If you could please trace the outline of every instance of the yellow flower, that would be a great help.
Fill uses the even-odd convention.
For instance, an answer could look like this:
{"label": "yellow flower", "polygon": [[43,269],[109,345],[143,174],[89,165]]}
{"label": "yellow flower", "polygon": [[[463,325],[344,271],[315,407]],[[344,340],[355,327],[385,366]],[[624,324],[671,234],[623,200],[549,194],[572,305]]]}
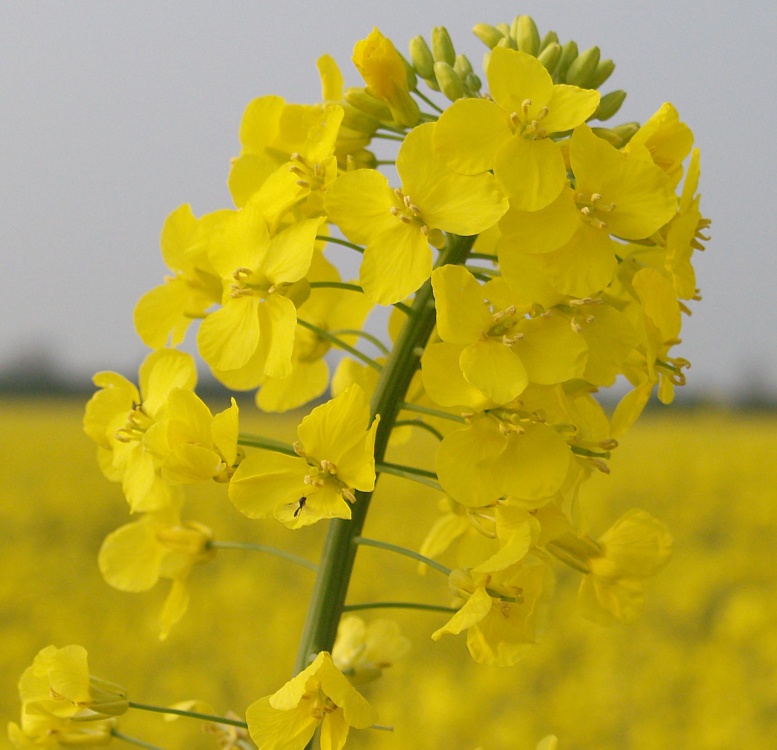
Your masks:
{"label": "yellow flower", "polygon": [[433,633],[432,640],[438,640],[445,634],[458,634],[467,629],[467,646],[471,656],[477,662],[491,665],[510,666],[523,659],[535,643],[534,636],[537,606],[544,589],[548,587],[548,569],[541,565],[520,565],[492,574],[474,576],[466,571],[454,570],[449,578],[451,588],[463,604],[456,614],[444,626]]}
{"label": "yellow flower", "polygon": [[558,196],[566,182],[566,169],[561,149],[548,135],[573,129],[585,121],[595,110],[599,102],[598,92],[563,84],[554,85],[551,76],[539,60],[524,52],[498,47],[492,50],[487,72],[491,99],[459,99],[441,115],[435,135],[435,145],[443,160],[459,173],[472,175],[492,170],[509,195],[514,208],[527,211],[536,211],[548,205]]}
{"label": "yellow flower", "polygon": [[[330,382],[330,370],[325,358],[332,345],[330,341],[309,328],[298,324],[295,331],[291,373],[284,378],[265,378],[256,397],[256,405],[264,411],[285,411],[299,407],[323,394]],[[325,288],[313,288],[298,313],[298,320],[303,320],[325,331],[336,334],[345,343],[352,345],[358,343],[355,336],[338,332],[361,328],[373,304],[363,295],[348,290]],[[307,277],[309,281],[341,282],[340,276],[335,267],[325,260],[321,253],[315,252]]]}
{"label": "yellow flower", "polygon": [[367,683],[379,679],[383,670],[392,666],[395,661],[403,657],[410,650],[410,641],[400,633],[399,625],[394,620],[382,619],[373,620],[367,625],[364,620],[356,616],[346,616],[341,619],[338,627],[337,636],[332,652],[332,658],[335,665],[354,685]]}
{"label": "yellow flower", "polygon": [[182,342],[189,326],[193,320],[204,316],[207,309],[221,300],[221,282],[207,257],[207,234],[230,212],[218,211],[196,219],[188,205],[182,205],[168,216],[161,232],[161,250],[164,261],[173,274],[165,278],[165,282],[145,293],[137,303],[134,312],[134,323],[141,340],[152,349],[158,349],[168,345],[175,346]]}
{"label": "yellow flower", "polygon": [[215,556],[215,550],[208,547],[213,535],[207,527],[196,522],[181,522],[179,506],[174,506],[158,512],[145,514],[140,520],[121,527],[107,536],[99,552],[98,562],[101,573],[109,585],[122,591],[137,592],[149,590],[162,578],[171,579],[172,585],[160,616],[160,640],[164,639],[187,610],[190,598],[187,586],[188,576],[195,565],[207,562]]}
{"label": "yellow flower", "polygon": [[110,744],[117,721],[113,718],[86,722],[44,714],[28,713],[23,710],[21,717],[21,726],[11,721],[8,725],[8,737],[13,746],[21,750],[38,750],[45,748],[56,750],[62,747],[84,746],[91,747],[104,746]]}
{"label": "yellow flower", "polygon": [[133,512],[158,510],[176,502],[181,496],[181,488],[173,487],[162,478],[160,462],[147,447],[146,435],[157,422],[163,418],[169,395],[176,389],[193,390],[196,383],[196,370],[193,358],[189,355],[172,349],[162,349],[148,355],[139,368],[139,388],[118,373],[104,372],[96,374],[93,382],[102,389],[97,391],[87,404],[84,419],[84,431],[98,444],[98,460],[105,476],[112,481],[121,482],[125,496]]}
{"label": "yellow flower", "polygon": [[336,176],[337,164],[334,155],[335,145],[343,115],[343,108],[334,102],[314,105],[287,104],[280,96],[265,96],[252,101],[245,109],[240,128],[241,153],[232,163],[228,181],[229,188],[236,206],[244,207],[256,192],[281,168],[294,174],[305,191],[305,213],[310,216],[320,212],[320,190]]}
{"label": "yellow flower", "polygon": [[355,502],[354,490],[371,492],[375,483],[374,443],[379,417],[369,426],[369,404],[360,386],[354,384],[333,399],[315,409],[303,419],[298,428],[299,443],[294,446],[298,457],[269,452],[258,452],[248,456],[241,462],[230,481],[229,495],[235,507],[250,518],[274,517],[290,528],[299,528],[326,518],[351,518],[350,503]]}
{"label": "yellow flower", "polygon": [[330,186],[325,196],[325,205],[328,216],[352,242],[366,245],[360,272],[360,281],[365,293],[374,303],[385,304],[399,302],[417,290],[432,272],[432,254],[429,243],[439,248],[445,242],[441,232],[473,236],[495,224],[508,208],[507,199],[491,174],[459,175],[435,155],[432,145],[435,123],[419,125],[409,133],[399,150],[396,165],[402,184],[401,189],[392,190],[384,176],[375,170],[357,170],[343,174]]}
{"label": "yellow flower", "polygon": [[204,402],[192,391],[179,388],[170,392],[164,418],[156,423],[146,434],[145,441],[146,448],[159,460],[162,477],[171,484],[188,484],[211,480],[227,483],[237,461],[238,455],[238,407],[235,399],[231,398],[231,406],[214,416]]}
{"label": "yellow flower", "polygon": [[202,320],[198,334],[198,350],[218,378],[220,373],[245,370],[250,383],[244,387],[257,386],[264,375],[283,378],[290,373],[296,321],[295,291],[310,267],[319,219],[300,220],[271,235],[268,223],[279,209],[293,201],[296,189],[281,188],[276,192],[265,186],[246,206],[225,218],[212,234],[209,247],[209,259],[221,278],[223,287],[221,307]]}
{"label": "yellow flower", "polygon": [[375,27],[368,37],[358,42],[353,50],[353,61],[367,85],[367,92],[386,104],[389,108],[395,121],[399,125],[409,127],[415,125],[419,118],[419,107],[409,92],[407,70],[405,63],[391,41],[382,35]]}
{"label": "yellow flower", "polygon": [[41,650],[36,656],[32,664],[22,675],[19,682],[19,692],[24,712],[66,719],[91,720],[121,715],[128,710],[127,692],[124,688],[90,675],[86,650],[82,646],[72,645],[60,649],[52,645]]}
{"label": "yellow flower", "polygon": [[558,558],[585,574],[578,591],[578,604],[583,615],[597,623],[607,625],[614,622],[631,623],[638,619],[644,606],[644,580],[659,572],[668,562],[672,554],[673,540],[665,525],[643,510],[633,509],[625,514],[597,541],[587,537],[579,537],[570,531],[548,542],[547,549]]}
{"label": "yellow flower", "polygon": [[350,727],[362,729],[372,725],[376,718],[374,710],[352,686],[334,664],[329,652],[321,652],[311,664],[275,693],[251,704],[246,711],[246,719],[251,737],[259,750],[302,750],[312,737],[317,727],[321,726],[321,748],[327,750],[341,750],[345,744]]}

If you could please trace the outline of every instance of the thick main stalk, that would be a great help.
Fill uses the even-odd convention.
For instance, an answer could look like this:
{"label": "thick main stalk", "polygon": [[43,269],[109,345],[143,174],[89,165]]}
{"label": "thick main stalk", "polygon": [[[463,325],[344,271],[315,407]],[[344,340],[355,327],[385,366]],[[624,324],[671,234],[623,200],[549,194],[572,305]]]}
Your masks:
{"label": "thick main stalk", "polygon": [[[303,670],[320,651],[332,651],[355,560],[357,545],[353,544],[354,537],[361,536],[373,492],[357,492],[351,520],[333,519],[330,523],[301,639],[294,670],[296,674]],[[378,414],[381,418],[376,436],[375,449],[375,463],[383,462],[390,435],[413,376],[419,366],[419,352],[423,350],[435,326],[436,318],[431,282],[427,281],[417,293],[409,316],[384,366],[371,403],[371,418]],[[436,265],[464,263],[476,237],[459,237],[451,236]]]}

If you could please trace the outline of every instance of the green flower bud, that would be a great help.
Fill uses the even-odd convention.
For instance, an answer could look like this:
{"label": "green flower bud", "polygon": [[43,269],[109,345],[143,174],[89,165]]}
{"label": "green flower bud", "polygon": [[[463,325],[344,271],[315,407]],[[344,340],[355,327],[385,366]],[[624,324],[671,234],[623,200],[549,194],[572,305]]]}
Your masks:
{"label": "green flower bud", "polygon": [[561,45],[555,42],[552,42],[539,53],[538,58],[539,60],[552,76],[561,58],[562,53],[562,49]]}
{"label": "green flower bud", "polygon": [[346,161],[346,171],[351,171],[364,168],[373,169],[377,167],[377,158],[371,151],[364,149],[361,150],[348,155]]}
{"label": "green flower bud", "polygon": [[504,35],[496,28],[490,25],[482,23],[478,23],[473,27],[472,32],[487,46],[491,49],[493,49]]}
{"label": "green flower bud", "polygon": [[558,36],[555,31],[548,31],[542,39],[540,43],[540,52],[546,48],[552,43],[559,44]]}
{"label": "green flower bud", "polygon": [[503,47],[509,49],[517,50],[517,45],[514,39],[510,36],[504,36],[499,42],[496,46]]}
{"label": "green flower bud", "polygon": [[615,126],[612,130],[618,134],[622,139],[624,146],[628,143],[636,132],[639,130],[640,126],[639,122],[628,122]]}
{"label": "green flower bud", "polygon": [[615,90],[608,93],[602,97],[598,106],[591,119],[597,119],[601,121],[608,120],[618,112],[626,97],[626,92],[622,90]]}
{"label": "green flower bud", "polygon": [[409,61],[402,55],[398,51],[398,53],[404,64],[407,76],[408,91],[414,91],[417,87],[417,78],[416,73],[413,67]]}
{"label": "green flower bud", "polygon": [[510,26],[505,23],[499,23],[496,27],[498,31],[502,34],[503,37],[510,37]]}
{"label": "green flower bud", "polygon": [[370,94],[363,88],[354,87],[346,89],[344,96],[346,102],[358,110],[379,120],[384,121],[392,121],[393,118],[390,110],[386,104]]}
{"label": "green flower bud", "polygon": [[566,82],[566,73],[571,64],[578,57],[578,48],[576,42],[571,40],[562,45],[562,53],[554,73],[554,83],[562,83]]}
{"label": "green flower bud", "polygon": [[342,126],[360,133],[374,133],[380,123],[379,119],[358,109],[346,102],[343,107],[343,114]]}
{"label": "green flower bud", "polygon": [[434,65],[435,76],[441,91],[451,102],[463,97],[464,93],[463,85],[461,80],[453,68],[445,62],[441,61],[437,61]]}
{"label": "green flower bud", "polygon": [[421,78],[426,79],[432,79],[434,75],[433,71],[434,61],[431,51],[425,39],[419,35],[410,40],[409,45],[409,51],[410,59],[416,71]]}
{"label": "green flower bud", "polygon": [[540,49],[540,39],[537,27],[533,19],[527,15],[520,15],[514,20],[511,29],[512,35],[515,39],[519,50],[536,57]]}
{"label": "green flower bud", "polygon": [[480,90],[482,86],[482,81],[476,74],[472,73],[468,73],[464,79],[464,84],[467,90],[473,94],[477,94]]}
{"label": "green flower bud", "polygon": [[460,53],[456,58],[453,68],[459,77],[463,79],[468,74],[473,72],[473,68],[470,62],[466,56]]}
{"label": "green flower bud", "polygon": [[445,27],[435,27],[432,31],[431,40],[432,38],[432,52],[435,62],[445,62],[452,67],[455,63],[456,55],[455,50],[449,34]]}
{"label": "green flower bud", "polygon": [[639,128],[639,123],[632,122],[623,124],[610,128],[593,127],[592,130],[597,136],[607,141],[616,148],[621,148],[627,144]]}
{"label": "green flower bud", "polygon": [[616,64],[610,59],[606,59],[604,60],[600,60],[590,81],[590,88],[597,89],[608,79],[614,70]]}
{"label": "green flower bud", "polygon": [[582,52],[570,65],[566,74],[566,83],[584,88],[590,88],[590,84],[599,62],[600,54],[600,50],[596,45]]}

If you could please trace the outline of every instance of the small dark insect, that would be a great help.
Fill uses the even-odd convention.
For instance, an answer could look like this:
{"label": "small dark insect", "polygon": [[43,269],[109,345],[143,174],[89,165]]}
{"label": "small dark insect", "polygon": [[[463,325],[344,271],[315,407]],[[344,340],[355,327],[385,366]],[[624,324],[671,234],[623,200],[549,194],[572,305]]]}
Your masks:
{"label": "small dark insect", "polygon": [[299,504],[293,513],[293,517],[296,518],[305,506],[307,498],[304,496],[299,498],[298,502]]}

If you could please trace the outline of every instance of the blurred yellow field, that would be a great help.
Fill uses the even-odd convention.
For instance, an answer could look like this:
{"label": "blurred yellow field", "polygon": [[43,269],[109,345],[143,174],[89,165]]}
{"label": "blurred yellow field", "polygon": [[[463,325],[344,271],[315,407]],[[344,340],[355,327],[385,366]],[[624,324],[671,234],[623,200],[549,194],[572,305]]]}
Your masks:
{"label": "blurred yellow field", "polygon": [[[469,659],[462,636],[433,643],[428,635],[444,622],[440,613],[371,611],[364,618],[395,617],[414,644],[409,655],[364,691],[393,733],[371,730],[352,733],[348,748],[533,749],[540,737],[555,732],[561,750],[777,748],[777,581],[774,564],[777,419],[774,415],[664,411],[646,415],[613,454],[610,477],[596,476],[585,489],[584,507],[595,537],[630,507],[642,507],[663,520],[675,535],[675,558],[649,586],[645,617],[635,625],[605,629],[583,620],[574,610],[578,576],[559,570],[558,587],[541,640],[525,661],[510,669],[480,667]],[[83,403],[64,401],[4,401],[0,418],[2,453],[2,582],[0,648],[0,712],[6,720],[18,721],[17,679],[41,647],[79,643],[87,649],[92,673],[127,686],[131,700],[163,706],[191,698],[206,701],[217,714],[243,711],[250,702],[277,689],[290,675],[314,574],[258,552],[224,550],[191,575],[191,609],[165,642],[159,642],[157,618],[166,593],[166,581],[147,594],[123,594],[105,585],[96,566],[97,553],[104,536],[130,520],[120,486],[108,482],[98,471],[92,443],[80,431]],[[323,525],[292,532],[275,523],[248,521],[229,504],[223,486],[189,491],[185,516],[211,526],[217,539],[275,544],[316,561],[323,537]],[[433,570],[419,577],[414,562],[373,548],[361,551],[350,602],[398,599],[448,604],[446,584]],[[367,535],[417,549],[437,514],[435,492],[385,477],[367,527]],[[191,718],[168,722],[159,716],[131,710],[121,721],[122,731],[164,748],[215,748],[217,743]],[[255,429],[282,439],[293,435],[294,418],[265,419]],[[403,459],[420,465],[417,449]]]}

